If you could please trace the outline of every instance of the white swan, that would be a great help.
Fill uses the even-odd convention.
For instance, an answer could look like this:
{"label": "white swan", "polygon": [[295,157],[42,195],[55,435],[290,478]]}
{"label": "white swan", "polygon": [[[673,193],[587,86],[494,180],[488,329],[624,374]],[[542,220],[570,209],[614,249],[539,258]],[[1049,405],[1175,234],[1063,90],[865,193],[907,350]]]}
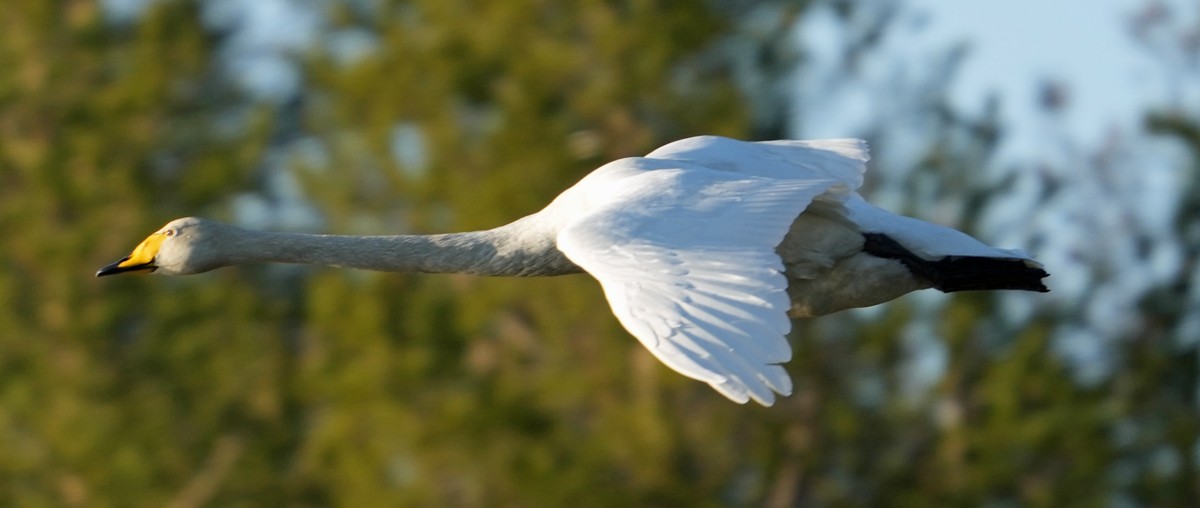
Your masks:
{"label": "white swan", "polygon": [[792,391],[792,381],[780,364],[790,360],[789,317],[811,317],[849,308],[875,305],[914,290],[933,287],[946,292],[979,289],[1047,290],[1040,280],[1049,275],[1024,252],[992,248],[959,231],[884,211],[865,202],[857,193],[868,157],[865,143],[859,140],[745,142],[705,135],[670,143],[643,157],[621,159],[598,168],[538,212],[493,230],[450,234],[358,237],[257,232],[198,218],[178,218],[144,240],[129,256],[98,271],[97,276],[143,270],[174,275],[192,274],[234,264],[266,262],[305,263],[387,271],[460,272],[484,275],[537,276],[587,272],[600,282],[617,320],[660,360],[679,373],[706,382],[731,400],[743,403],[751,398],[766,406]]}

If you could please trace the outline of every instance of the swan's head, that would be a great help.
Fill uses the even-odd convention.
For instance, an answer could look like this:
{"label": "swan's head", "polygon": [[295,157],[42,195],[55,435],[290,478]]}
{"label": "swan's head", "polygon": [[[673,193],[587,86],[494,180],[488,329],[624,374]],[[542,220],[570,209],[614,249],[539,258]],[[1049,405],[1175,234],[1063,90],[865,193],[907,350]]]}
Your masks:
{"label": "swan's head", "polygon": [[146,238],[127,256],[98,270],[96,277],[128,272],[144,271],[170,275],[186,275],[208,271],[223,265],[214,246],[221,243],[219,240],[230,227],[216,222],[192,217],[175,219]]}

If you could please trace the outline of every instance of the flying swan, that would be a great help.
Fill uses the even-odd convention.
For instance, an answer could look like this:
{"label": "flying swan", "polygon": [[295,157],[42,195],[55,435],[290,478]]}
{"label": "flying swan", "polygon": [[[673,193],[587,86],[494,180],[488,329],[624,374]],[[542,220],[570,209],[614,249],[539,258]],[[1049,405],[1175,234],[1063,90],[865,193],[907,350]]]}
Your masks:
{"label": "flying swan", "polygon": [[536,213],[491,230],[434,235],[340,236],[251,231],[201,218],[177,218],[141,242],[130,255],[97,271],[97,276],[139,271],[183,276],[235,264],[271,262],[315,264],[384,271],[453,272],[497,276],[548,276],[586,272],[599,281],[615,316],[654,356],[679,373],[707,383],[738,404],[752,399],[765,406],[792,392],[792,380],[780,364],[791,359],[789,317],[814,317],[849,308],[877,305],[918,289],[935,288],[944,292],[1007,289],[1045,292],[1043,266],[1021,251],[993,248],[957,230],[894,214],[867,203],[858,193],[869,156],[865,142],[856,139],[748,142],[704,135],[670,143],[643,157],[624,158],[601,166]]}

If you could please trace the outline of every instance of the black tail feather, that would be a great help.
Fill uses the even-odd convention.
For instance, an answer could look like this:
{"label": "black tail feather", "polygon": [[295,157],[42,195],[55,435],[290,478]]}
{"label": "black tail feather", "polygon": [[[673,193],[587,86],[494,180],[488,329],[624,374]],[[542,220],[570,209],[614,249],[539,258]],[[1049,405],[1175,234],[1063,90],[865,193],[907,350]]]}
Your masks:
{"label": "black tail feather", "polygon": [[935,288],[947,293],[970,290],[1021,290],[1043,292],[1049,291],[1041,280],[1050,275],[1034,262],[1017,258],[999,258],[972,256],[948,256],[934,261],[926,260],[917,256],[886,235],[877,233],[865,233],[864,252],[879,257],[898,260],[916,276],[929,280]]}

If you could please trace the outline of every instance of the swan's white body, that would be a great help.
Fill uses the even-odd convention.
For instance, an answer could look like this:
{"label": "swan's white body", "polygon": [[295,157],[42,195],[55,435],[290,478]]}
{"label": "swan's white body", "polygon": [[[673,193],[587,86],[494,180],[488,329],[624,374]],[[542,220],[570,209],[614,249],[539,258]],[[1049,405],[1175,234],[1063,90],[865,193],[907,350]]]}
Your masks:
{"label": "swan's white body", "polygon": [[[959,231],[886,212],[867,203],[855,191],[861,184],[868,156],[865,143],[855,140],[745,142],[707,136],[673,142],[644,157],[620,159],[595,170],[539,212],[494,230],[443,235],[358,237],[253,232],[191,217],[173,221],[138,247],[130,257],[101,270],[100,275],[145,268],[171,274],[187,274],[231,264],[258,262],[312,263],[391,271],[464,272],[491,275],[553,275],[586,271],[600,282],[613,311],[623,326],[665,364],[686,376],[707,382],[725,396],[742,404],[750,399],[771,406],[775,394],[791,394],[792,382],[780,364],[790,359],[790,317],[816,316],[847,308],[873,305],[936,283],[910,270],[941,259],[965,257],[1020,261],[1019,265],[1046,275],[1025,253],[992,248]],[[867,251],[864,234],[882,234],[903,248],[902,256],[882,257]]]}

